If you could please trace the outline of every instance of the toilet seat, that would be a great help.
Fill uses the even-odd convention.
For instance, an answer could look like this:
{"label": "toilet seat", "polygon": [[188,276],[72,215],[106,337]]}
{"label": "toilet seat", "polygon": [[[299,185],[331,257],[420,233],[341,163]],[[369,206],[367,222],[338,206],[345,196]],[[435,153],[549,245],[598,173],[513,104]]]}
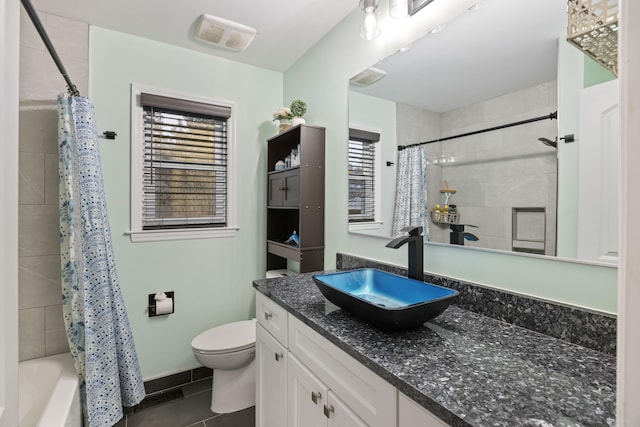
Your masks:
{"label": "toilet seat", "polygon": [[256,320],[252,319],[224,324],[205,331],[193,339],[191,344],[194,351],[204,354],[221,354],[237,352],[254,347],[256,342]]}

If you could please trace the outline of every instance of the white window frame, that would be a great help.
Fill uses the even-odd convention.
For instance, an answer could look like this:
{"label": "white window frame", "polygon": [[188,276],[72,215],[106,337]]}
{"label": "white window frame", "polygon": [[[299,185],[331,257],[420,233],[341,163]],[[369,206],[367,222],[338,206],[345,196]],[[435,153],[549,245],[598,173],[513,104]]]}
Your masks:
{"label": "white window frame", "polygon": [[[381,204],[382,193],[381,189],[382,185],[381,178],[382,171],[381,162],[381,146],[383,139],[382,130],[357,124],[350,124],[348,128],[361,130],[376,133],[380,135],[380,140],[374,143],[374,199],[374,221],[358,222],[348,222],[348,232],[355,232],[367,230],[378,230],[382,228],[383,222],[381,219]],[[347,163],[348,161],[348,147],[347,149]]]}
{"label": "white window frame", "polygon": [[[131,214],[129,234],[132,242],[142,242],[193,239],[212,238],[224,238],[235,237],[239,229],[237,224],[236,175],[235,148],[235,106],[233,102],[166,90],[133,83],[131,87]],[[143,154],[144,136],[143,107],[140,100],[140,96],[142,92],[192,101],[230,107],[232,112],[227,122],[227,227],[195,228],[189,228],[158,230],[143,230],[142,215],[144,158]]]}

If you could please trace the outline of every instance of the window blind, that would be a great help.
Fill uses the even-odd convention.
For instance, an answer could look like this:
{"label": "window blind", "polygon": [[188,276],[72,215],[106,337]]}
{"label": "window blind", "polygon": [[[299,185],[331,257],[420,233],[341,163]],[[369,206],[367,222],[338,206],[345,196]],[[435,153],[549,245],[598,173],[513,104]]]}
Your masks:
{"label": "window blind", "polygon": [[374,143],[379,140],[379,134],[354,129],[350,129],[349,149],[348,153],[349,165],[349,222],[363,222],[375,220],[375,147]]}
{"label": "window blind", "polygon": [[204,227],[221,227],[226,225],[227,205],[227,122],[231,110],[223,106],[221,110],[211,109],[211,105],[146,94],[142,94],[144,131],[143,200],[143,229],[166,229]]}

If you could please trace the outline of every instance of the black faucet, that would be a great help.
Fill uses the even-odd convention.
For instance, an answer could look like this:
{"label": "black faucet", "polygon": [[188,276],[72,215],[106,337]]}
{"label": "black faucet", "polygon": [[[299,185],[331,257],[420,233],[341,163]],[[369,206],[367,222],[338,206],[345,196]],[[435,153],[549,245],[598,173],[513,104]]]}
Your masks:
{"label": "black faucet", "polygon": [[480,239],[473,234],[465,231],[465,226],[469,227],[478,228],[477,226],[469,224],[450,224],[450,232],[451,230],[450,239],[450,244],[460,245],[464,245],[465,240],[473,241],[477,241]]}
{"label": "black faucet", "polygon": [[408,242],[409,243],[408,254],[408,277],[414,279],[421,281],[424,281],[423,257],[423,244],[422,227],[418,226],[410,226],[402,229],[403,232],[407,232],[408,236],[401,236],[391,241],[385,245],[387,247],[396,249]]}

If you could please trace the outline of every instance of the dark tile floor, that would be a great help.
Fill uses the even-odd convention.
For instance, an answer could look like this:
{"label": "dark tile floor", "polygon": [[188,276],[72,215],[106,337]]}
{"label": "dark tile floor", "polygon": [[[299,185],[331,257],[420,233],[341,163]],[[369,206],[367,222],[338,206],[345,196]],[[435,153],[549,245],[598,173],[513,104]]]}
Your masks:
{"label": "dark tile floor", "polygon": [[128,414],[113,427],[255,427],[255,407],[233,413],[227,414],[215,414],[210,411],[211,395],[211,377],[203,380],[189,384],[181,388],[183,397],[179,397],[175,399],[162,402],[163,399],[157,399],[156,404],[147,404],[144,409],[138,408],[132,413]]}

